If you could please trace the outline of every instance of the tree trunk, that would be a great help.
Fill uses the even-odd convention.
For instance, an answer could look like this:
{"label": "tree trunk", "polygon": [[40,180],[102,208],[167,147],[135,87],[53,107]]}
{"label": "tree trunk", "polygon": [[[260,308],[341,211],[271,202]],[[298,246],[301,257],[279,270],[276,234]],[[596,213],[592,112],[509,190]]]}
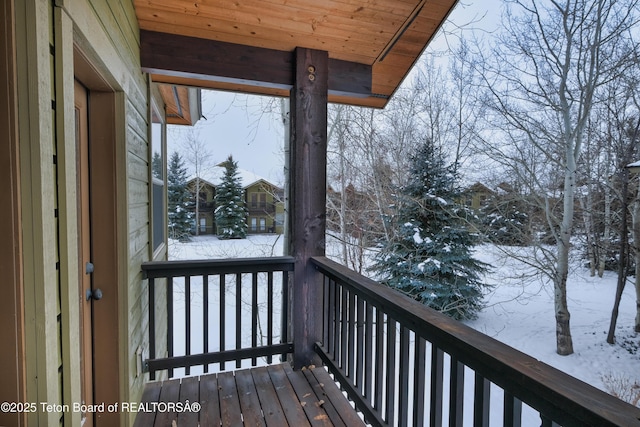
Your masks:
{"label": "tree trunk", "polygon": [[635,258],[635,279],[636,301],[635,331],[640,333],[640,179],[639,182],[638,191],[634,201],[632,218],[633,222],[633,238],[634,246],[633,246]]}
{"label": "tree trunk", "polygon": [[[590,198],[591,191],[588,191],[589,196],[579,197],[580,204],[583,214],[583,218],[585,229],[587,252],[589,262],[590,274],[591,278],[595,276],[596,269],[595,246],[593,239],[593,232],[592,207],[591,196]],[[585,203],[585,198],[588,201]]]}
{"label": "tree trunk", "polygon": [[570,326],[570,315],[567,303],[567,280],[569,268],[569,254],[571,242],[571,235],[573,223],[576,173],[576,161],[572,144],[568,144],[566,152],[567,163],[564,183],[563,216],[559,231],[558,242],[558,254],[554,289],[556,328],[557,354],[562,355],[569,355],[573,353],[573,347]]}
{"label": "tree trunk", "polygon": [[200,201],[200,180],[199,176],[196,176],[196,183],[195,190],[196,188],[195,201],[196,201],[195,208],[195,235],[199,237],[200,227],[200,222],[199,224],[200,219],[199,216],[200,216],[199,212],[200,204],[199,199]]}
{"label": "tree trunk", "polygon": [[636,196],[633,202],[632,215],[632,222],[633,244],[632,249],[634,254],[635,268],[635,277],[636,303],[636,311],[635,324],[634,328],[635,332],[640,332],[640,181],[636,177],[638,187],[637,189]]}
{"label": "tree trunk", "polygon": [[605,185],[605,204],[604,227],[603,237],[601,243],[599,250],[599,257],[598,275],[601,279],[604,273],[611,235],[611,225],[612,219],[611,210],[612,198],[610,185]]}
{"label": "tree trunk", "polygon": [[558,259],[557,274],[554,285],[555,287],[554,291],[556,328],[557,353],[560,355],[569,355],[573,353],[573,346],[570,328],[570,315],[567,303],[567,291],[568,263],[569,245],[561,241],[558,245],[559,254]]}
{"label": "tree trunk", "polygon": [[617,286],[614,304],[606,342],[610,344],[615,344],[615,330],[619,311],[619,307],[623,291],[626,284],[628,269],[627,270],[628,261],[627,257],[628,251],[628,227],[627,220],[628,204],[627,200],[628,188],[628,172],[625,168],[623,172],[623,183],[621,193],[621,219],[620,248],[619,253],[620,255]]}

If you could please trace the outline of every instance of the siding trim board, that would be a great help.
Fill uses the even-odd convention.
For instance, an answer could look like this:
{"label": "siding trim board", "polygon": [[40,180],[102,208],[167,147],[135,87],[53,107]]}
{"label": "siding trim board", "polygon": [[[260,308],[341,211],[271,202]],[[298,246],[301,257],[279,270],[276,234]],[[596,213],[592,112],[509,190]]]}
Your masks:
{"label": "siding trim board", "polygon": [[[24,347],[24,292],[21,266],[22,260],[21,218],[20,203],[20,176],[17,131],[17,80],[15,66],[15,37],[14,2],[10,0],[2,3],[0,7],[0,81],[0,177],[7,187],[0,194],[0,204],[5,208],[0,213],[0,235],[5,236],[4,244],[0,247],[0,276],[4,279],[3,297],[0,301],[0,324],[4,325],[0,332],[0,339],[8,349],[0,354],[0,395],[0,402],[26,402]],[[26,413],[0,413],[0,425],[24,426],[26,422]]]}
{"label": "siding trim board", "polygon": [[[21,196],[23,231],[23,262],[24,282],[26,392],[27,401],[61,403],[59,369],[59,330],[57,322],[58,301],[57,266],[57,229],[55,215],[55,174],[53,161],[54,149],[54,127],[52,106],[54,87],[51,48],[53,41],[53,7],[51,2],[26,0],[16,3],[16,22],[17,74],[19,99],[18,108],[21,181]],[[56,425],[60,423],[60,414],[38,412],[27,415],[27,423],[35,425]]]}

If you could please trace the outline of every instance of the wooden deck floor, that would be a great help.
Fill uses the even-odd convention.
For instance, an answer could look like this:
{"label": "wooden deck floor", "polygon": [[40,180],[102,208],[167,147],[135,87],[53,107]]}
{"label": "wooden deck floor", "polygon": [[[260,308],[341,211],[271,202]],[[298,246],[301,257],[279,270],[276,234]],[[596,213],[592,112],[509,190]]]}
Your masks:
{"label": "wooden deck floor", "polygon": [[[253,426],[295,427],[310,426],[364,426],[363,422],[327,373],[323,368],[315,368],[294,372],[287,363],[263,367],[156,382],[147,383],[141,403],[155,412],[138,412],[134,427],[163,427]],[[172,412],[170,404],[178,402],[184,405],[188,399],[192,409],[194,402],[199,402],[201,406],[198,412]]]}

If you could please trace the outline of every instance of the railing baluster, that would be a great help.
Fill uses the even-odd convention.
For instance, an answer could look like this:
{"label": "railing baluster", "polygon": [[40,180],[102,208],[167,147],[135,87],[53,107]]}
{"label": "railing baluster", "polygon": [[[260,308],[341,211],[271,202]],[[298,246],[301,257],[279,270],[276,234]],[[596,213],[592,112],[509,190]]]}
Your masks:
{"label": "railing baluster", "polygon": [[[219,295],[220,305],[219,309],[220,329],[220,352],[224,351],[226,348],[225,338],[226,334],[226,315],[225,311],[226,305],[225,299],[226,291],[226,274],[219,274]],[[220,370],[225,370],[225,363],[223,360],[220,364]]]}
{"label": "railing baluster", "polygon": [[322,331],[322,343],[324,347],[328,349],[328,346],[330,342],[329,336],[330,314],[330,310],[329,297],[330,293],[329,288],[329,280],[324,274],[322,278],[323,286],[323,295],[322,310],[323,314]]}
{"label": "railing baluster", "polygon": [[327,349],[328,353],[335,357],[335,288],[335,284],[329,278],[325,278],[326,290],[328,297],[325,303],[326,309],[326,332],[327,340],[324,344]]}
{"label": "railing baluster", "polygon": [[443,413],[443,388],[444,356],[444,352],[432,343],[431,370],[430,376],[431,380],[430,389],[430,426],[434,427],[442,425]]}
{"label": "railing baluster", "polygon": [[383,390],[384,354],[384,313],[376,307],[376,337],[375,366],[376,364],[375,373],[375,400],[374,407],[378,412],[382,411]]}
{"label": "railing baluster", "polygon": [[522,402],[512,394],[506,391],[504,393],[504,427],[521,427],[522,415]]}
{"label": "railing baluster", "polygon": [[365,353],[364,384],[363,396],[368,400],[369,404],[374,404],[371,400],[373,387],[373,377],[372,372],[374,368],[373,363],[373,328],[374,324],[373,311],[373,306],[365,301],[366,308],[365,339]]}
{"label": "railing baluster", "polygon": [[[272,347],[273,341],[273,310],[274,306],[273,301],[273,272],[268,272],[267,275],[267,345]],[[270,364],[272,363],[272,357],[270,354],[267,358],[267,363]]]}
{"label": "railing baluster", "polygon": [[334,295],[334,310],[333,314],[334,318],[334,349],[333,356],[334,360],[339,362],[340,348],[340,316],[341,308],[340,303],[341,287],[334,281],[335,288]]}
{"label": "railing baluster", "polygon": [[354,385],[356,383],[355,374],[355,340],[356,342],[355,331],[356,322],[355,315],[355,293],[350,291],[348,294],[348,339],[347,362],[346,364],[348,376]]}
{"label": "railing baluster", "polygon": [[399,404],[398,413],[399,420],[398,425],[403,426],[408,425],[408,417],[410,412],[409,407],[409,373],[410,369],[409,362],[409,354],[410,336],[409,329],[401,325],[400,328],[400,347],[399,370],[399,393],[398,400]]}
{"label": "railing baluster", "polygon": [[[156,339],[155,335],[156,331],[155,320],[155,282],[154,278],[148,278],[148,287],[149,315],[149,329],[148,333],[149,339],[149,359],[153,360],[156,356],[155,352],[156,348]],[[155,371],[150,371],[150,380],[155,380]]]}
{"label": "railing baluster", "polygon": [[[251,315],[251,344],[253,348],[257,347],[258,327],[258,275],[254,272],[252,275],[252,292]],[[253,357],[251,361],[252,366],[256,366],[257,362],[257,358]]]}
{"label": "railing baluster", "polygon": [[450,386],[449,409],[449,427],[463,427],[464,389],[464,372],[465,368],[463,364],[458,361],[456,357],[451,356],[450,363]]}
{"label": "railing baluster", "polygon": [[[169,277],[167,281],[167,317],[168,321],[167,328],[167,349],[168,357],[173,357],[174,354],[173,331],[173,277]],[[174,369],[169,369],[168,374],[170,378],[173,377]]]}
{"label": "railing baluster", "polygon": [[[191,297],[190,299],[191,291],[191,276],[184,276],[184,287],[185,309],[185,355],[191,355]],[[185,366],[185,375],[190,375],[190,366]]]}
{"label": "railing baluster", "polygon": [[[242,282],[242,278],[240,274],[236,274],[235,287],[235,291],[236,295],[235,302],[236,305],[235,310],[236,317],[235,322],[235,334],[236,348],[237,350],[242,348]],[[237,357],[236,362],[236,369],[241,368],[241,359]]]}
{"label": "railing baluster", "polygon": [[[203,277],[203,290],[202,288],[203,296],[203,353],[209,353],[209,286],[208,282],[209,276],[205,274]],[[208,373],[209,369],[209,365],[204,363],[203,368],[203,372]]]}
{"label": "railing baluster", "polygon": [[397,374],[396,371],[396,321],[389,316],[387,316],[387,341],[386,345],[387,349],[386,378],[386,416],[385,418],[388,424],[395,425],[395,387]]}
{"label": "railing baluster", "polygon": [[341,289],[341,310],[340,323],[341,327],[340,362],[340,366],[348,376],[347,366],[348,340],[348,296],[347,289],[343,286]]}
{"label": "railing baluster", "polygon": [[475,375],[474,398],[474,426],[483,427],[489,427],[490,396],[490,382],[480,374],[476,373]]}
{"label": "railing baluster", "polygon": [[425,425],[425,410],[426,380],[426,341],[423,337],[416,335],[414,362],[414,391],[413,414],[413,427],[421,427]]}
{"label": "railing baluster", "polygon": [[364,393],[363,381],[364,361],[364,327],[366,319],[365,320],[364,303],[364,299],[360,297],[357,298],[356,333],[356,349],[355,384],[360,393]]}
{"label": "railing baluster", "polygon": [[[289,285],[290,287],[289,278],[289,274],[288,270],[283,272],[282,291],[282,313],[281,336],[281,343],[289,342],[290,337],[289,324]],[[282,352],[281,358],[282,362],[286,360],[287,354]]]}

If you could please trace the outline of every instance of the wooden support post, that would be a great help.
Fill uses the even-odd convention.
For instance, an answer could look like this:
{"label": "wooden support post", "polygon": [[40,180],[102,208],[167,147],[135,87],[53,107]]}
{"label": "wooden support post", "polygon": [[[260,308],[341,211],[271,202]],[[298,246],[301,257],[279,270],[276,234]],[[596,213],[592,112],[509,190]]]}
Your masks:
{"label": "wooden support post", "polygon": [[295,271],[293,281],[293,304],[292,323],[294,343],[294,368],[298,369],[308,365],[321,363],[313,350],[314,342],[321,341],[322,327],[322,287],[321,278],[309,261],[311,256],[321,256],[325,254],[326,203],[326,182],[328,71],[328,52],[297,48],[295,52],[295,79],[290,98],[291,129],[290,138],[289,199],[288,212],[290,220],[289,249],[295,260]]}

